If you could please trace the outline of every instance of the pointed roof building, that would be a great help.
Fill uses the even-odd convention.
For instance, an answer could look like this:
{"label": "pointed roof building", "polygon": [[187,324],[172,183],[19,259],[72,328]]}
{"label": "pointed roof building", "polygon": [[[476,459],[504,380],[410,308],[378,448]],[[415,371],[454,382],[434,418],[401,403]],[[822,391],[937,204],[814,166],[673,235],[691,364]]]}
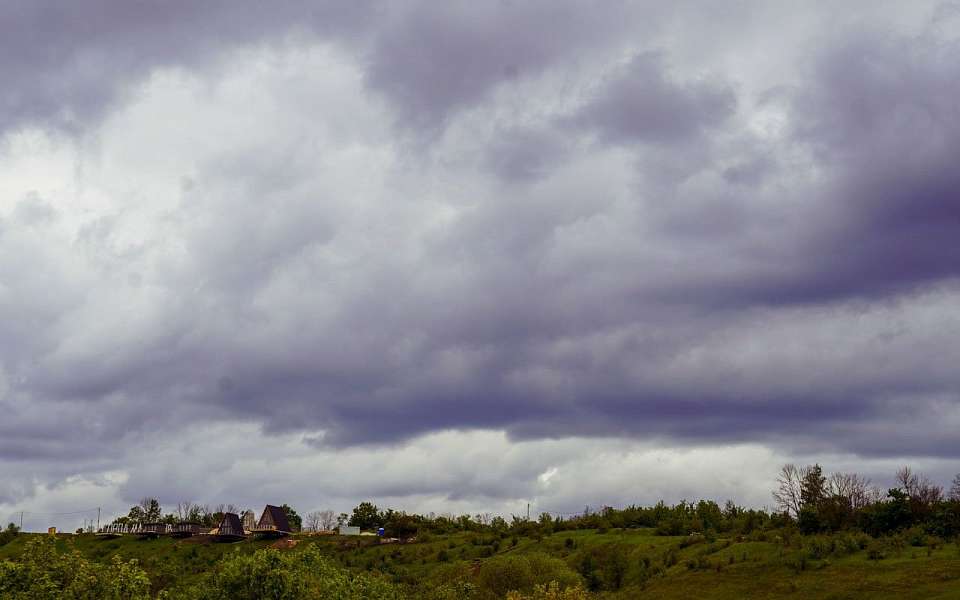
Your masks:
{"label": "pointed roof building", "polygon": [[225,513],[221,521],[217,534],[222,537],[243,537],[245,534],[239,516],[234,513]]}
{"label": "pointed roof building", "polygon": [[290,533],[291,529],[285,512],[279,507],[267,504],[255,528],[259,531],[275,531],[285,533]]}

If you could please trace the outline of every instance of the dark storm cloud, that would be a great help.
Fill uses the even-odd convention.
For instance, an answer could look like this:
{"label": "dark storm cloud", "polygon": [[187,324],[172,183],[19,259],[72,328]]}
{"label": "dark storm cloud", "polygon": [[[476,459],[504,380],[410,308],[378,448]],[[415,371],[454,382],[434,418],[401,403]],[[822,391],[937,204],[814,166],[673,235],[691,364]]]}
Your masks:
{"label": "dark storm cloud", "polygon": [[[934,37],[909,39],[886,34],[857,32],[824,49],[811,64],[803,84],[790,95],[788,113],[793,124],[787,145],[772,150],[784,153],[802,149],[811,161],[800,166],[817,169],[819,180],[792,188],[776,187],[784,196],[751,213],[735,213],[742,223],[718,227],[703,218],[703,209],[680,217],[679,224],[689,220],[716,241],[754,221],[780,230],[782,235],[730,244],[729,248],[756,254],[755,267],[742,271],[736,262],[718,260],[714,277],[682,284],[671,291],[692,295],[719,306],[806,304],[857,298],[881,298],[955,279],[960,273],[960,251],[954,241],[960,234],[960,201],[955,191],[960,181],[952,159],[960,148],[960,121],[949,99],[958,93],[957,42]],[[785,177],[788,166],[760,156],[726,169],[722,175],[732,184],[769,182],[769,177]]]}
{"label": "dark storm cloud", "polygon": [[960,91],[960,46],[953,40],[924,39],[912,40],[877,34],[853,38],[826,54],[819,62],[812,85],[800,93],[796,101],[799,139],[810,144],[823,167],[835,177],[830,202],[822,217],[823,227],[811,237],[810,255],[833,264],[831,269],[808,284],[827,293],[881,293],[906,289],[919,284],[960,275],[960,250],[954,241],[960,236],[960,176],[952,158],[960,151],[960,118],[952,100]]}

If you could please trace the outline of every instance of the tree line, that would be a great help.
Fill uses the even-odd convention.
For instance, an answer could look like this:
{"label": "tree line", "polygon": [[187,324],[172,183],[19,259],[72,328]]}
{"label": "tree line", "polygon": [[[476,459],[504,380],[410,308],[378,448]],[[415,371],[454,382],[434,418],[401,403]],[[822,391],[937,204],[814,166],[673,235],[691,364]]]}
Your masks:
{"label": "tree line", "polygon": [[[420,514],[381,508],[369,501],[361,502],[348,513],[336,513],[330,509],[310,512],[303,518],[288,504],[281,505],[294,531],[323,531],[347,524],[373,532],[382,527],[388,537],[407,538],[429,533],[442,534],[466,531],[536,535],[568,530],[648,527],[663,535],[688,535],[694,533],[749,533],[758,529],[772,529],[791,526],[806,534],[856,529],[877,536],[916,526],[926,529],[930,534],[945,537],[960,535],[960,473],[956,476],[947,490],[909,467],[904,467],[895,474],[895,486],[884,490],[874,485],[870,479],[855,473],[825,473],[819,464],[804,466],[786,464],[780,469],[772,495],[775,505],[773,510],[742,507],[729,500],[721,506],[713,500],[683,501],[671,506],[662,501],[652,506],[631,505],[620,509],[605,507],[562,518],[544,512],[535,520],[512,514],[509,519],[491,513],[452,515]],[[242,513],[234,504],[221,504],[214,507],[188,502],[178,503],[174,512],[164,514],[157,498],[145,497],[114,524],[128,524],[196,522],[215,528],[227,512]]]}
{"label": "tree line", "polygon": [[[195,523],[208,527],[215,527],[220,524],[225,514],[230,513],[243,515],[246,511],[233,504],[219,504],[213,507],[207,504],[202,505],[190,501],[178,502],[173,512],[164,513],[162,505],[156,497],[144,497],[135,505],[130,508],[127,515],[116,518],[112,521],[113,525],[142,525],[158,523],[163,524]],[[292,529],[299,532],[302,527],[302,518],[293,508],[286,504],[282,504],[280,508],[284,511]]]}
{"label": "tree line", "polygon": [[565,530],[649,527],[661,535],[720,534],[748,534],[754,531],[794,527],[803,535],[857,529],[875,537],[914,527],[921,527],[932,535],[949,538],[960,535],[960,473],[955,477],[947,490],[909,467],[904,467],[895,474],[896,485],[883,491],[862,474],[837,472],[826,475],[819,464],[800,467],[787,463],[780,471],[772,495],[776,505],[773,510],[742,507],[729,500],[721,506],[713,500],[683,501],[671,506],[662,501],[652,506],[631,505],[621,509],[610,507],[562,518],[543,512],[535,521],[516,514],[509,519],[488,514],[466,515],[423,515],[379,508],[371,502],[362,502],[349,514],[340,514],[336,521],[370,530],[383,527],[387,536],[404,538],[423,533],[443,534],[464,531],[544,535]]}
{"label": "tree line", "polygon": [[800,467],[788,463],[782,467],[773,496],[780,511],[794,521],[801,532],[807,534],[856,529],[877,536],[916,526],[921,527],[931,534],[946,537],[960,536],[960,473],[953,478],[949,491],[908,467],[900,468],[895,475],[895,485],[884,492],[867,478],[853,473],[833,473],[826,475],[819,464]]}

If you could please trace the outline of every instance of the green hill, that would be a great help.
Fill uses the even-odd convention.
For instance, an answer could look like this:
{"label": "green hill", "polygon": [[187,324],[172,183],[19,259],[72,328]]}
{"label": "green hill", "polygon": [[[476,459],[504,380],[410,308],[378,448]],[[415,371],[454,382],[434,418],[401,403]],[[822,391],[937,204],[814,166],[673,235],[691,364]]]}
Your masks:
{"label": "green hill", "polygon": [[[367,574],[391,583],[410,597],[476,598],[481,599],[502,597],[507,589],[531,590],[534,584],[557,580],[567,585],[581,585],[597,598],[818,598],[852,599],[857,598],[960,598],[960,545],[908,534],[876,539],[855,532],[809,537],[787,532],[758,532],[750,536],[708,539],[703,536],[659,536],[651,529],[581,530],[526,537],[509,534],[462,533],[424,536],[412,543],[379,544],[377,539],[297,535],[290,541],[258,540],[227,544],[211,543],[208,538],[142,540],[131,537],[103,539],[90,535],[60,535],[55,539],[58,551],[74,550],[92,562],[108,564],[113,556],[137,560],[149,577],[152,593],[182,591],[204,583],[227,556],[248,555],[266,548],[291,558],[313,547],[333,564],[350,573]],[[29,541],[42,535],[20,535],[0,549],[0,559],[17,561]]]}

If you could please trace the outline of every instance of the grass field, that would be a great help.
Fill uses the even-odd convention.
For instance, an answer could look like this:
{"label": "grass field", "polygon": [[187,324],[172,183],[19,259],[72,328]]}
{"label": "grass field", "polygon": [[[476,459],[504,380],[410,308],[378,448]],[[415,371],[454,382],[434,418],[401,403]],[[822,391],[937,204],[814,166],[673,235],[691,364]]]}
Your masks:
{"label": "grass field", "polygon": [[[424,536],[418,542],[405,544],[377,544],[376,538],[349,538],[334,536],[296,536],[294,546],[279,551],[296,553],[313,544],[346,569],[376,573],[414,589],[421,584],[474,578],[486,562],[506,557],[542,553],[565,561],[573,572],[584,573],[583,560],[588,555],[604,556],[620,565],[619,588],[597,590],[597,598],[687,598],[726,599],[739,598],[882,599],[907,598],[960,599],[960,548],[956,542],[914,546],[894,542],[881,547],[874,541],[861,548],[836,536],[815,538],[769,536],[765,541],[736,538],[705,539],[654,535],[651,529],[605,531],[581,530],[536,537],[466,533]],[[57,538],[58,548],[77,550],[89,559],[106,563],[113,555],[138,559],[150,576],[155,591],[196,584],[226,553],[248,553],[278,544],[271,540],[245,541],[233,544],[203,543],[209,540],[140,539],[129,537],[108,540],[89,535],[62,535]],[[22,535],[0,549],[0,558],[16,559],[30,535]]]}

